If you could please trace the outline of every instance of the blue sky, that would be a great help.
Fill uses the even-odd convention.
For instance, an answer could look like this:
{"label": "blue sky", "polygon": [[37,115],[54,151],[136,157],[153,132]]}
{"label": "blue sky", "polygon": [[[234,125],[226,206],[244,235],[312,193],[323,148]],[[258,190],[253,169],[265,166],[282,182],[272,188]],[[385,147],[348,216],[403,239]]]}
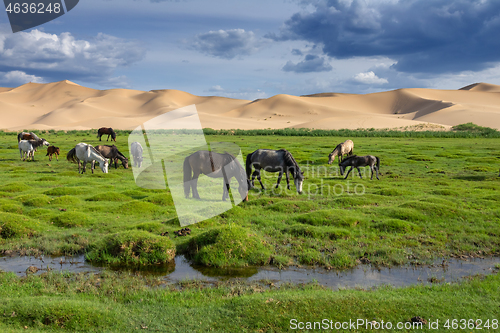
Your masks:
{"label": "blue sky", "polygon": [[174,1],[152,0],[82,0],[72,11],[53,21],[24,32],[12,33],[5,12],[0,13],[0,86],[15,86],[29,82],[51,82],[67,79],[82,85],[99,89],[126,88],[142,90],[163,89],[177,89],[200,95],[214,95],[254,100],[282,93],[297,95],[326,92],[365,93],[412,87],[454,89],[476,82],[500,83],[500,1],[494,0],[256,0],[182,0]]}

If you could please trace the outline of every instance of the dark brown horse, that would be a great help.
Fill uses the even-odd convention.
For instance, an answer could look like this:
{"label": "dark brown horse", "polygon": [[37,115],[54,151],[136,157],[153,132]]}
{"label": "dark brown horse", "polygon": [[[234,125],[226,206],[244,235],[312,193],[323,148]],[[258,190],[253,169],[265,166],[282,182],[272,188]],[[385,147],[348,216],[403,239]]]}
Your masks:
{"label": "dark brown horse", "polygon": [[192,187],[193,198],[200,199],[197,188],[197,182],[199,175],[204,174],[212,178],[224,178],[223,185],[223,193],[222,200],[225,201],[229,196],[230,181],[234,176],[239,184],[239,191],[242,201],[248,201],[248,182],[246,176],[245,170],[234,156],[228,153],[222,154],[209,151],[197,151],[184,159],[183,170],[184,193],[186,198],[188,198]]}
{"label": "dark brown horse", "polygon": [[121,161],[124,168],[128,170],[128,158],[127,158],[120,152],[119,151],[115,145],[109,146],[111,145],[100,145],[93,147],[97,150],[105,157],[110,159],[110,165],[113,161],[116,169],[117,169],[117,160]]}
{"label": "dark brown horse", "polygon": [[60,153],[60,151],[59,147],[56,147],[52,145],[47,148],[47,152],[46,156],[49,156],[49,161],[51,161],[53,153],[56,157],[57,162],[58,161],[58,157]]}
{"label": "dark brown horse", "polygon": [[116,142],[116,134],[112,128],[109,128],[103,127],[99,129],[97,135],[97,139],[98,137],[100,142],[101,140],[101,136],[107,134],[108,136],[107,140],[108,142],[110,135],[112,139],[112,140]]}
{"label": "dark brown horse", "polygon": [[374,170],[376,173],[376,177],[379,181],[379,175],[378,175],[380,164],[380,158],[371,155],[363,156],[358,156],[354,155],[345,159],[339,164],[340,170],[341,175],[343,175],[346,167],[351,166],[345,177],[345,180],[354,167],[358,170],[360,178],[362,178],[361,173],[359,167],[370,166],[371,172],[371,179],[373,179]]}

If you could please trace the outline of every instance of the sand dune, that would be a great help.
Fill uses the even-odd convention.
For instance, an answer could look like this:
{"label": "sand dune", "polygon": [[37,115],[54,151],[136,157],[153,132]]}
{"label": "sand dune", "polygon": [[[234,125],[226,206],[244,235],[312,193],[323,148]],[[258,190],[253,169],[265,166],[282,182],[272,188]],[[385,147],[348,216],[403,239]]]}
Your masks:
{"label": "sand dune", "polygon": [[296,96],[282,94],[253,101],[211,96],[198,96],[176,90],[160,90],[144,91],[123,89],[97,90],[84,87],[68,81],[63,81],[45,84],[30,83],[14,88],[0,88],[0,129],[12,130],[33,129],[88,129],[106,126],[118,129],[133,129],[148,120],[166,112],[195,103],[203,127],[216,129],[301,128],[336,129],[345,128],[397,128],[429,123],[433,127],[441,126],[445,128],[462,123],[473,122],[479,125],[500,129],[500,86],[486,83],[475,83],[457,90],[443,90],[412,88],[363,95],[334,93],[321,93],[312,95]]}

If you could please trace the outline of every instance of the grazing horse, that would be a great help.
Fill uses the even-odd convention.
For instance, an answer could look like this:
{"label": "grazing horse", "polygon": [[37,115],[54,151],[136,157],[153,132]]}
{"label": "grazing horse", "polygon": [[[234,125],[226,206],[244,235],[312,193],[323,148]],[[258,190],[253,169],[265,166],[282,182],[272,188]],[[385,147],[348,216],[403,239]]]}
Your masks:
{"label": "grazing horse", "polygon": [[83,161],[83,170],[81,171],[82,175],[86,170],[86,163],[91,161],[91,169],[93,174],[94,168],[94,161],[98,161],[101,169],[103,173],[108,173],[108,160],[104,157],[92,146],[88,144],[84,143],[79,143],[72,149],[68,152],[67,156],[67,160],[74,163],[78,163],[78,171],[80,174],[81,161]]}
{"label": "grazing horse", "polygon": [[47,148],[47,152],[46,156],[49,156],[49,161],[51,161],[53,153],[54,155],[55,153],[56,159],[58,162],[58,157],[60,153],[60,151],[59,147],[56,147],[52,145]]}
{"label": "grazing horse", "polygon": [[[285,172],[287,184],[287,188],[290,189],[289,178],[289,172],[292,174],[297,192],[300,194],[302,193],[302,186],[304,178],[303,173],[300,169],[297,163],[290,152],[284,149],[279,150],[259,149],[246,156],[246,169],[247,177],[249,180],[251,175],[251,187],[254,187],[254,180],[256,176],[263,190],[266,190],[262,182],[260,173],[262,169],[269,172],[279,172],[278,180],[276,186],[278,189],[283,173]],[[255,169],[252,175],[252,165]]]}
{"label": "grazing horse", "polygon": [[101,136],[107,134],[108,136],[107,140],[108,142],[110,135],[112,139],[112,140],[116,142],[116,134],[112,128],[109,128],[103,127],[99,129],[97,135],[97,139],[98,137],[100,142],[101,140]]}
{"label": "grazing horse", "polygon": [[130,153],[131,153],[133,157],[134,167],[138,166],[140,169],[142,164],[143,158],[143,149],[142,145],[138,142],[132,142],[130,146]]}
{"label": "grazing horse", "polygon": [[111,145],[100,145],[93,147],[97,150],[105,157],[110,159],[110,165],[113,161],[116,169],[117,169],[117,160],[121,161],[124,168],[128,170],[128,159],[120,152],[119,151],[115,145],[109,146]]}
{"label": "grazing horse", "polygon": [[25,160],[29,160],[31,156],[31,160],[34,161],[34,154],[36,150],[37,147],[44,146],[49,146],[49,142],[42,138],[43,139],[33,140],[23,140],[19,141],[18,145],[21,157],[23,161]]}
{"label": "grazing horse", "polygon": [[38,140],[40,139],[35,133],[31,132],[22,132],[17,135],[18,142],[22,140]]}
{"label": "grazing horse", "polygon": [[239,184],[238,190],[241,197],[242,201],[248,201],[248,183],[246,177],[245,170],[234,156],[228,153],[222,154],[209,151],[197,151],[184,159],[183,168],[184,193],[186,198],[188,198],[192,187],[193,198],[200,199],[197,189],[197,181],[200,174],[204,174],[212,178],[219,178],[223,177],[223,193],[222,200],[225,201],[229,196],[230,181],[234,176]]}
{"label": "grazing horse", "polygon": [[362,178],[361,173],[359,167],[370,166],[371,172],[371,179],[373,179],[374,169],[376,173],[376,177],[379,181],[379,175],[378,175],[380,163],[380,158],[371,155],[363,156],[358,156],[354,155],[349,157],[339,164],[340,170],[341,175],[343,175],[346,167],[351,166],[345,177],[345,180],[354,167],[358,170],[360,178]]}
{"label": "grazing horse", "polygon": [[339,159],[339,163],[343,161],[343,156],[345,155],[349,155],[349,156],[353,154],[353,149],[354,145],[352,140],[346,140],[345,142],[338,144],[334,150],[329,154],[329,159],[328,164],[332,164],[336,156],[340,156]]}

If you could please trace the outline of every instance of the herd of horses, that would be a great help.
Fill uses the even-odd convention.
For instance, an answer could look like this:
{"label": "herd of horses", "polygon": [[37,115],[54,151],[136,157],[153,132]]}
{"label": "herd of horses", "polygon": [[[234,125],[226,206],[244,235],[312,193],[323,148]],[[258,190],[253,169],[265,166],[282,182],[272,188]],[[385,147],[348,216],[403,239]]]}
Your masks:
{"label": "herd of horses", "polygon": [[[197,189],[197,181],[199,176],[203,174],[213,178],[223,178],[223,193],[222,200],[229,198],[230,179],[235,178],[239,185],[238,190],[242,200],[248,200],[248,190],[255,186],[255,177],[259,181],[261,188],[265,190],[261,177],[261,171],[278,173],[276,188],[278,188],[284,173],[288,189],[290,189],[290,174],[293,179],[297,193],[301,194],[304,179],[304,175],[295,159],[288,150],[258,149],[246,156],[246,167],[244,168],[232,154],[207,151],[198,151],[186,157],[183,164],[184,184],[184,194],[187,199],[192,191],[192,198],[200,198]],[[93,174],[96,161],[103,173],[107,173],[109,165],[114,163],[115,169],[119,166],[117,164],[119,160],[125,169],[128,169],[128,158],[120,152],[115,145],[99,145],[95,146],[85,143],[79,143],[65,155],[67,160],[78,164],[78,172],[82,174],[86,171],[86,165],[90,162]],[[360,167],[370,166],[372,180],[374,173],[379,180],[380,158],[371,155],[363,156],[353,155],[354,144],[352,140],[346,140],[345,142],[338,144],[330,154],[328,164],[332,164],[336,157],[339,156],[339,167],[341,175],[350,167],[345,176],[346,179],[353,169],[357,169],[361,179],[362,177]],[[48,146],[47,153],[50,161],[55,154],[57,160],[60,153],[60,148],[50,145],[45,139],[39,137],[33,132],[20,132],[18,136],[19,151],[23,160],[34,160],[34,153],[39,146]],[[132,142],[130,148],[135,167],[141,168],[143,160],[143,146],[138,142]],[[107,134],[116,142],[116,134],[113,129],[103,127],[98,130],[97,136],[101,141],[101,136]]]}

